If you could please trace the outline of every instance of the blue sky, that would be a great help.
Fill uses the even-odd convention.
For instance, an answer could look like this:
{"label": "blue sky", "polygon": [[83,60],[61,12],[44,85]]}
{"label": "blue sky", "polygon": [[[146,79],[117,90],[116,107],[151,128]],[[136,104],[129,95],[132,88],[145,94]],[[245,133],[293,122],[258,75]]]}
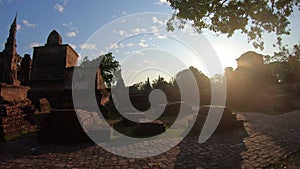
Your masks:
{"label": "blue sky", "polygon": [[[32,47],[37,46],[44,45],[49,34],[54,28],[63,36],[63,43],[69,43],[79,54],[82,49],[93,51],[97,46],[87,43],[90,37],[98,30],[116,19],[135,13],[152,12],[158,12],[172,14],[172,10],[164,0],[111,0],[107,1],[101,0],[91,0],[87,1],[71,0],[45,0],[41,1],[33,0],[0,0],[0,44],[4,45],[8,34],[9,27],[17,11],[18,17],[17,22],[19,26],[17,34],[17,52],[22,56],[26,53],[32,55]],[[235,68],[236,64],[235,59],[248,50],[254,50],[263,54],[272,54],[276,49],[271,46],[275,41],[274,35],[270,34],[264,36],[266,45],[264,51],[254,49],[251,44],[248,44],[245,36],[238,33],[229,39],[222,35],[218,36],[209,32],[203,33],[215,50],[221,61],[223,67],[231,66]],[[291,18],[291,25],[292,33],[289,37],[285,38],[285,42],[291,45],[300,42],[300,22],[298,22],[300,17],[298,10]],[[139,41],[141,48],[147,47],[141,39]],[[195,66],[202,69],[197,63]],[[118,34],[123,34],[120,29]]]}

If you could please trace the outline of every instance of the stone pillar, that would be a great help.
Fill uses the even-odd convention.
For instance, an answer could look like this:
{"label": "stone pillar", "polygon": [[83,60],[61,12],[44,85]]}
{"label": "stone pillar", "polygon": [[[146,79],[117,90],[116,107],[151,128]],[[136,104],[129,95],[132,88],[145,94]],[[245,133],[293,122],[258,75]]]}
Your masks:
{"label": "stone pillar", "polygon": [[29,54],[25,54],[22,60],[21,65],[20,73],[19,74],[22,86],[23,85],[28,85],[30,79],[31,63],[31,59]]}

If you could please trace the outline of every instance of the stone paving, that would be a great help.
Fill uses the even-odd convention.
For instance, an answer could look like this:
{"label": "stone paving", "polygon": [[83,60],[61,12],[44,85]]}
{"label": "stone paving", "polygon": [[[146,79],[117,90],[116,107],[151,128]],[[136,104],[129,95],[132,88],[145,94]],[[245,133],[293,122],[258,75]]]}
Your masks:
{"label": "stone paving", "polygon": [[275,163],[281,159],[286,157],[295,152],[300,152],[300,111],[291,112],[279,115],[269,115],[253,113],[238,113],[238,119],[244,121],[244,128],[220,134],[215,135],[206,142],[202,144],[197,143],[197,138],[187,138],[175,147],[165,153],[152,157],[140,159],[128,158],[115,155],[106,151],[92,143],[84,143],[68,145],[49,143],[41,143],[37,141],[36,134],[28,135],[10,142],[0,143],[0,168],[68,168],[72,169],[81,168],[114,168],[118,169],[127,168],[137,168],[141,169],[154,168],[195,168],[199,169],[212,168],[262,168],[270,164]]}

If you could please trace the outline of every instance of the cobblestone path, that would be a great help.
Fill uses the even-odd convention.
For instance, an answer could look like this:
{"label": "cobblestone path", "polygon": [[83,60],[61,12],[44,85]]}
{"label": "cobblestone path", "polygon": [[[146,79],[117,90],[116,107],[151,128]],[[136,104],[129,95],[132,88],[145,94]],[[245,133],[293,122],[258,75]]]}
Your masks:
{"label": "cobblestone path", "polygon": [[127,168],[138,168],[142,169],[151,168],[196,168],[200,169],[213,168],[262,168],[294,153],[300,151],[300,111],[291,112],[279,115],[269,115],[253,113],[238,113],[238,119],[244,121],[244,128],[220,134],[215,135],[206,142],[202,144],[197,143],[198,138],[187,138],[178,145],[170,150],[157,156],[141,159],[127,158],[115,155],[106,151],[92,143],[84,143],[68,145],[38,142],[36,134],[28,135],[10,142],[0,143],[0,168],[68,168],[72,169],[81,168],[114,168],[118,169]]}

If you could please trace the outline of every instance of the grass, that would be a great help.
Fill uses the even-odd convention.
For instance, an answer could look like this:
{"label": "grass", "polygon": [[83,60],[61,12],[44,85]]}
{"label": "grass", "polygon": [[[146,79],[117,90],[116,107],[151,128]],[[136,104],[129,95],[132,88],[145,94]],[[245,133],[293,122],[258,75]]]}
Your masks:
{"label": "grass", "polygon": [[12,135],[5,136],[3,139],[3,141],[8,142],[6,141],[10,141],[25,135],[36,132],[38,130],[21,130],[19,133]]}

